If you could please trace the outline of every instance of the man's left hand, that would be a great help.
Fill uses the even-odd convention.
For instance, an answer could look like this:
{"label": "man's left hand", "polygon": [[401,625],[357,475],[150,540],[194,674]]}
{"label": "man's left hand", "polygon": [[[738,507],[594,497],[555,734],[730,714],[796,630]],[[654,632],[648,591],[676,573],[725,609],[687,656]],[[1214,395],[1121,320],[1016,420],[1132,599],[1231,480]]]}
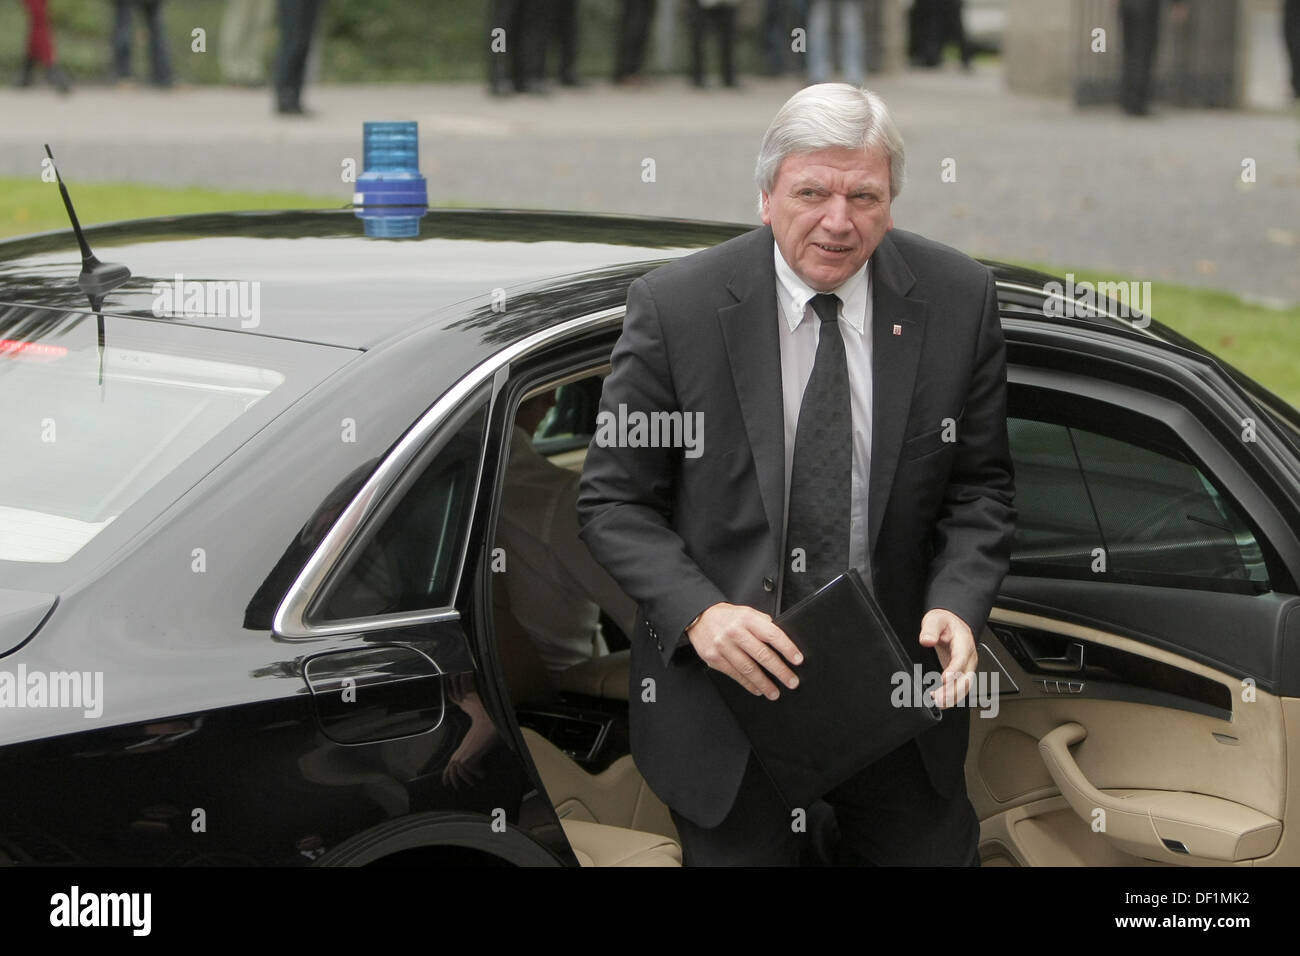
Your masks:
{"label": "man's left hand", "polygon": [[935,647],[943,669],[941,685],[934,692],[936,705],[941,709],[948,709],[964,699],[972,683],[978,659],[972,630],[959,616],[945,609],[935,608],[926,613],[922,622],[919,640],[922,647]]}

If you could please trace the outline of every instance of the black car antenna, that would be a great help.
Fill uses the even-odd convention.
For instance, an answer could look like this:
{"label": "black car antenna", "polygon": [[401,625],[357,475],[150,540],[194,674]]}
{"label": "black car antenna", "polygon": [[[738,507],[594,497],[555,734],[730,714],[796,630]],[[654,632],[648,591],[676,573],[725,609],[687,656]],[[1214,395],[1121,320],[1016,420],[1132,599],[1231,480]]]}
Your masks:
{"label": "black car antenna", "polygon": [[93,310],[97,312],[101,309],[104,298],[107,294],[127,281],[132,275],[125,265],[100,262],[91,250],[78,219],[67,189],[59,174],[49,145],[45,143],[44,147],[54,171],[61,195],[82,255],[82,270],[78,278],[78,285],[89,298]]}
{"label": "black car antenna", "polygon": [[105,335],[102,307],[104,299],[107,294],[127,281],[132,276],[126,265],[101,262],[92,252],[78,219],[67,189],[59,173],[48,143],[43,145],[54,171],[61,196],[82,255],[82,270],[78,278],[78,286],[88,297],[92,309],[97,317],[99,372],[99,386],[103,386]]}

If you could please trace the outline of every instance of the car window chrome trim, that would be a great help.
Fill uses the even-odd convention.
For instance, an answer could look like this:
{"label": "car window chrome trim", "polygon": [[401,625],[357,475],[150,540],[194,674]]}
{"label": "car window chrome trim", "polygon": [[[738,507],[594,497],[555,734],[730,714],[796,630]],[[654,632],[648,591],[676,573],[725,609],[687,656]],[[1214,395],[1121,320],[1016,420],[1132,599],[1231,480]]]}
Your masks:
{"label": "car window chrome trim", "polygon": [[[1048,292],[1045,288],[1024,283],[1005,280],[994,280],[997,288],[1026,292],[1064,303],[1070,303],[1074,309],[1081,305],[1076,299],[1072,299],[1062,293]],[[1139,332],[1144,332],[1149,338],[1158,338],[1148,330],[1149,326],[1136,324],[1142,320],[1151,321],[1151,316],[1141,312],[1136,319],[1123,317],[1094,305],[1085,307],[1095,318],[1108,318],[1125,325]]]}
{"label": "car window chrome trim", "polygon": [[[1225,359],[1200,346],[1201,351],[1192,353],[1203,363],[1216,369],[1222,377],[1229,393],[1238,400],[1243,400],[1252,410],[1263,413],[1289,435],[1296,430],[1296,424],[1278,413],[1267,401],[1255,395],[1249,386],[1269,389],[1238,369],[1230,367]],[[1091,310],[1093,317],[1111,319],[1164,345],[1182,348],[1176,343],[1169,343],[1151,330],[1149,325],[1137,325],[1132,318],[1120,316],[1093,306]],[[997,288],[1031,293],[1046,298],[1078,304],[1061,293],[1048,293],[1044,288],[1010,280],[994,280]],[[1289,436],[1279,440],[1288,445],[1281,453],[1284,460],[1290,457]],[[1141,312],[1140,318],[1154,321],[1154,316]],[[1031,309],[1027,314],[1043,314],[1041,309],[1036,312]]]}
{"label": "car window chrome trim", "polygon": [[[456,381],[416,422],[385,457],[326,534],[280,603],[272,622],[273,635],[286,640],[303,640],[460,620],[459,610],[451,606],[311,624],[306,619],[306,610],[352,540],[375,511],[380,500],[419,455],[443,422],[453,415],[467,397],[490,380],[494,380],[488,408],[489,422],[493,406],[508,377],[511,363],[546,344],[625,313],[625,305],[595,311],[533,333],[495,353]],[[484,471],[486,443],[480,453],[479,464],[471,500],[469,526],[473,525]],[[468,543],[460,546],[450,603],[454,605],[459,597]]]}

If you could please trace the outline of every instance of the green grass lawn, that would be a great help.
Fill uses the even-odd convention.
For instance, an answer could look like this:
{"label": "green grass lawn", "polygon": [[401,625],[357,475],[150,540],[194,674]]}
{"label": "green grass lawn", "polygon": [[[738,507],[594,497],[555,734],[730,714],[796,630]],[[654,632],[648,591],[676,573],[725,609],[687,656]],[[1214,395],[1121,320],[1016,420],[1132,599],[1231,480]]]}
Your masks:
{"label": "green grass lawn", "polygon": [[[173,188],[127,184],[79,183],[70,189],[80,221],[85,226],[119,220],[218,211],[317,208],[341,208],[350,197],[340,196],[324,197],[285,192],[254,192],[226,191],[198,188]],[[32,177],[14,178],[0,177],[0,238],[29,234],[68,227],[68,220],[56,185]]]}
{"label": "green grass lawn", "polygon": [[[1245,302],[1232,294],[1158,282],[1151,285],[1152,316],[1190,338],[1300,408],[1300,307],[1277,309]],[[322,197],[291,193],[238,192],[195,188],[168,188],[130,184],[77,183],[74,194],[78,215],[84,225],[127,219],[216,211],[303,208],[340,208],[344,203],[338,196]],[[0,178],[0,238],[66,228],[67,220],[56,186],[34,178]],[[1135,277],[1106,274],[1061,266],[1021,263],[1057,276],[1073,270],[1077,281],[1117,281]]]}
{"label": "green grass lawn", "polygon": [[1246,302],[1229,293],[1191,288],[1163,283],[1152,283],[1152,316],[1186,336],[1256,380],[1294,405],[1300,408],[1300,307],[1278,309]]}

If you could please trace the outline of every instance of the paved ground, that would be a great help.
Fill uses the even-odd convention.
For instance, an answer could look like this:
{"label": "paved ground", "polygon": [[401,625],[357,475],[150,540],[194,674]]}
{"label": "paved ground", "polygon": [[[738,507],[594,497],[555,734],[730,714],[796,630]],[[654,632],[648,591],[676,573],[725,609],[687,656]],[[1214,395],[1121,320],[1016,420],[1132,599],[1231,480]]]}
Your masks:
{"label": "paved ground", "polygon": [[[314,118],[288,121],[272,117],[265,91],[197,88],[167,93],[86,88],[63,100],[48,91],[0,91],[0,175],[39,175],[40,143],[50,141],[72,182],[95,180],[242,188],[286,188],[350,199],[351,188],[339,178],[343,159],[359,158],[362,119],[417,119],[431,199],[477,205],[541,207],[755,221],[752,166],[760,135],[779,104],[797,88],[793,81],[751,79],[741,91],[695,91],[675,78],[635,92],[600,84],[547,97],[494,100],[476,85],[323,87],[308,92]],[[1169,111],[1149,121],[1128,120],[1109,109],[1077,111],[1064,101],[1008,94],[996,67],[971,74],[913,72],[876,78],[873,84],[891,103],[906,141],[908,182],[895,207],[895,221],[976,254],[1043,261],[1067,268],[1096,268],[1219,288],[1274,302],[1300,302],[1300,123],[1294,113]],[[941,181],[941,165],[955,159],[956,182]],[[1253,159],[1257,182],[1242,182],[1242,163]],[[655,182],[642,182],[643,160],[655,162]]]}

